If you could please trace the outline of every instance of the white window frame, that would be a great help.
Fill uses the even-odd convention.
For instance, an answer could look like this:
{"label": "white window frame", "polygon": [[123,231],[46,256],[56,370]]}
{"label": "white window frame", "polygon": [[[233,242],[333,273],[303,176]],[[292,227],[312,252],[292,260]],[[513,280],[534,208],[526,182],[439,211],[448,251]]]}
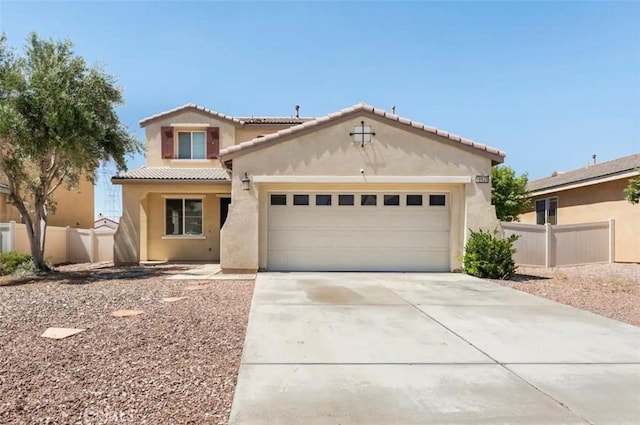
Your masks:
{"label": "white window frame", "polygon": [[[558,196],[548,197],[544,198],[536,199],[534,203],[534,208],[536,219],[536,224],[539,225],[544,225],[548,224],[555,225],[559,224],[559,200]],[[545,212],[544,223],[538,224],[538,216],[537,203],[543,201],[544,201],[545,205]],[[554,198],[556,202],[555,214],[556,220],[555,224],[549,223],[549,219],[550,203]]]}
{"label": "white window frame", "polygon": [[[176,160],[181,161],[202,161],[207,160],[207,132],[203,130],[184,130],[176,129]],[[193,133],[204,133],[204,158],[193,158],[193,151],[194,153],[193,144]],[[191,158],[180,158],[180,133],[190,133],[190,153]]]}
{"label": "white window frame", "polygon": [[[189,196],[185,197],[181,196],[163,195],[164,208],[163,209],[163,234],[162,239],[206,239],[204,232],[205,225],[204,202],[204,196]],[[201,233],[198,235],[189,235],[185,234],[185,229],[186,221],[184,215],[186,210],[184,202],[189,200],[198,200],[202,202],[202,207],[201,218],[202,224]],[[166,234],[166,222],[167,218],[166,205],[167,200],[182,200],[182,234]]]}

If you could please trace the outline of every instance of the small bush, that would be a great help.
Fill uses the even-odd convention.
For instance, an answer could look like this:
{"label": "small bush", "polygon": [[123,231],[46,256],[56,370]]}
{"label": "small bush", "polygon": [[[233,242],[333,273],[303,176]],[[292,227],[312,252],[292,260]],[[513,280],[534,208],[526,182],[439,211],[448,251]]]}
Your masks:
{"label": "small bush", "polygon": [[482,278],[501,279],[508,279],[512,278],[516,271],[516,267],[513,255],[516,251],[512,244],[520,237],[517,235],[512,235],[507,238],[497,238],[498,231],[494,230],[493,232],[481,230],[477,232],[471,231],[471,235],[465,248],[465,253],[463,257],[463,267],[466,274]]}
{"label": "small bush", "polygon": [[19,268],[21,269],[28,268],[32,262],[31,255],[27,254],[22,254],[14,252],[7,252],[5,253],[0,253],[0,275],[5,275],[12,274]]}

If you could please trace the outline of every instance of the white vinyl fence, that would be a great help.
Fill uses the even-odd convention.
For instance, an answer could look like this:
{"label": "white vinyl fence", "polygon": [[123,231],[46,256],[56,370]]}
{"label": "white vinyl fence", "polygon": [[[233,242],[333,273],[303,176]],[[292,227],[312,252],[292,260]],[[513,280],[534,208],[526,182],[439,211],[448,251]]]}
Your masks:
{"label": "white vinyl fence", "polygon": [[520,237],[514,244],[517,251],[514,257],[517,264],[548,267],[587,264],[594,263],[610,263],[614,261],[615,231],[614,219],[609,221],[566,225],[536,225],[507,222],[501,223],[506,237],[516,233]]}
{"label": "white vinyl fence", "polygon": [[[92,229],[81,229],[66,227],[47,226],[45,250],[45,259],[53,264],[113,261],[114,231],[96,231]],[[0,252],[7,252],[14,251],[20,253],[31,254],[30,247],[25,225],[13,222],[8,223],[0,223]]]}

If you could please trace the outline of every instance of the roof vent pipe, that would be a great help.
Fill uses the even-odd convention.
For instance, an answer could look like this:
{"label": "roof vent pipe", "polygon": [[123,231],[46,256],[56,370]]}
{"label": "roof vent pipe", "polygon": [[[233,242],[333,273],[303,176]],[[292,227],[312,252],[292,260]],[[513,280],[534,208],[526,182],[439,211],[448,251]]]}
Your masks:
{"label": "roof vent pipe", "polygon": [[597,162],[597,155],[595,154],[592,155],[593,162],[594,166]]}
{"label": "roof vent pipe", "polygon": [[392,114],[394,114],[395,116],[396,112],[396,105],[393,105],[392,108]]}
{"label": "roof vent pipe", "polygon": [[297,118],[299,118],[299,115],[300,105],[295,105],[296,117]]}

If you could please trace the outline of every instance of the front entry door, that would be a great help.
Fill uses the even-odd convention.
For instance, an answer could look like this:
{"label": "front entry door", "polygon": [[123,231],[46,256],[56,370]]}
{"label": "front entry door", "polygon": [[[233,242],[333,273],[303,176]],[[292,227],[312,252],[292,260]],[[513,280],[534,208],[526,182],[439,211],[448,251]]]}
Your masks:
{"label": "front entry door", "polygon": [[222,228],[227,218],[228,214],[228,209],[231,202],[231,197],[226,197],[228,198],[220,198],[220,229]]}

